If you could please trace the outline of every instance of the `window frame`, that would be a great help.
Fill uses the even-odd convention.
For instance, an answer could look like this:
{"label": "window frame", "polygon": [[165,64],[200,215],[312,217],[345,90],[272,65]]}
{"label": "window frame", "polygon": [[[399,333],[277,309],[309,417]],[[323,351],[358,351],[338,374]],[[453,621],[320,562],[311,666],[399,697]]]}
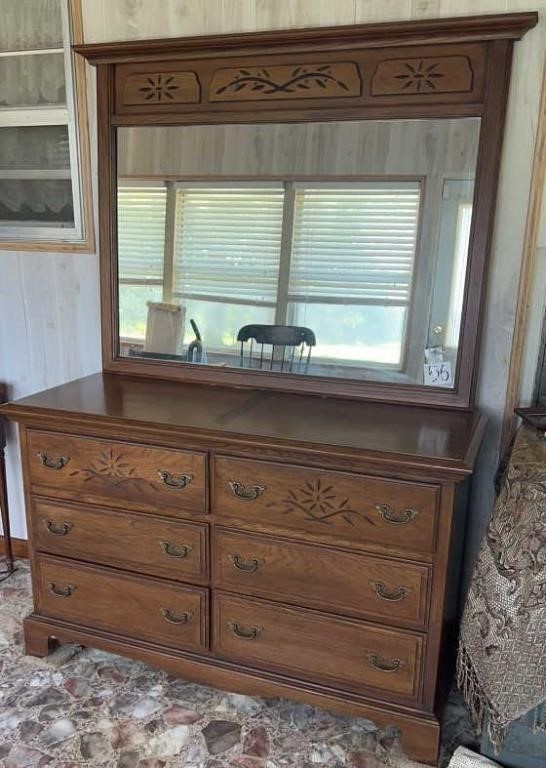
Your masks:
{"label": "window frame", "polygon": [[[425,176],[396,174],[387,176],[361,175],[351,175],[322,177],[298,175],[244,177],[240,176],[205,177],[188,176],[184,177],[166,176],[122,176],[117,179],[118,186],[139,186],[163,184],[167,187],[164,258],[163,265],[163,301],[169,303],[176,299],[183,299],[261,307],[275,308],[275,324],[289,323],[291,310],[290,305],[294,303],[290,289],[290,276],[297,187],[307,185],[314,188],[336,185],[342,188],[354,183],[414,182],[419,189],[419,209],[416,230],[415,253],[413,264],[412,279],[407,303],[399,363],[388,364],[364,360],[360,366],[353,365],[353,361],[347,361],[351,368],[379,370],[387,368],[391,374],[397,374],[397,380],[404,381],[407,377],[408,350],[411,340],[409,330],[413,321],[413,300],[422,260],[421,245],[425,203],[426,181]],[[178,293],[173,290],[176,255],[176,195],[179,188],[186,186],[199,187],[229,187],[235,184],[250,188],[262,188],[268,184],[276,188],[280,183],[284,190],[284,197],[279,258],[279,269],[276,302],[252,302],[248,300],[237,300],[230,296],[212,296]],[[315,357],[312,361],[325,370],[317,375],[327,375],[328,371],[344,364],[345,360]],[[124,279],[118,275],[119,285],[161,285],[159,281]],[[122,335],[120,326],[119,345],[138,344],[143,339]],[[207,347],[208,353],[230,355],[229,351]],[[363,306],[377,305],[377,302],[361,300],[357,302]],[[348,302],[340,300],[326,302],[341,306]]]}
{"label": "window frame", "polygon": [[[95,251],[91,180],[91,171],[85,62],[73,53],[72,46],[83,43],[83,28],[81,0],[59,0],[61,10],[63,47],[32,50],[0,52],[0,57],[63,53],[66,94],[66,103],[63,107],[48,106],[44,107],[0,108],[0,128],[16,127],[67,126],[69,145],[70,168],[62,177],[71,179],[74,211],[74,227],[51,227],[22,223],[0,223],[0,250],[76,251],[91,252]],[[42,180],[59,177],[59,170],[37,170],[30,172],[9,170],[4,176],[0,170],[0,178],[35,178]]]}

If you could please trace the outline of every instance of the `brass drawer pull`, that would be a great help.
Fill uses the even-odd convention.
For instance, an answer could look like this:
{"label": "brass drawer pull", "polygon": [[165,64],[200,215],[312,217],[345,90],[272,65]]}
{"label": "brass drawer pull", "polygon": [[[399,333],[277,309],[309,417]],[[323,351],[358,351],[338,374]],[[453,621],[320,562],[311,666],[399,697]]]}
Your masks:
{"label": "brass drawer pull", "polygon": [[391,660],[386,660],[380,656],[374,653],[368,653],[367,656],[370,666],[379,671],[387,673],[392,673],[397,672],[405,666],[405,662],[399,658],[395,658]]}
{"label": "brass drawer pull", "polygon": [[38,455],[43,466],[49,469],[56,470],[60,470],[64,468],[68,463],[70,461],[70,457],[51,458],[45,453],[39,450]]}
{"label": "brass drawer pull", "polygon": [[397,602],[406,598],[411,591],[411,589],[403,586],[400,586],[392,590],[387,587],[381,582],[370,581],[370,585],[379,598],[389,602]]}
{"label": "brass drawer pull", "polygon": [[235,622],[229,622],[228,626],[233,633],[238,637],[243,639],[252,640],[256,639],[262,634],[263,628],[258,626],[254,626],[249,629],[247,629]]}
{"label": "brass drawer pull", "polygon": [[228,556],[235,568],[246,573],[253,573],[257,571],[259,567],[263,565],[266,562],[262,559],[258,559],[254,558],[247,562],[238,554],[233,554]]}
{"label": "brass drawer pull", "polygon": [[58,587],[55,582],[50,582],[48,586],[51,593],[58,597],[67,598],[72,595],[76,588],[72,585],[69,584],[64,587]]}
{"label": "brass drawer pull", "polygon": [[191,620],[192,616],[192,612],[182,612],[177,614],[170,609],[166,608],[161,608],[161,613],[164,619],[168,622],[172,624],[180,625],[187,624]]}
{"label": "brass drawer pull", "polygon": [[245,500],[255,500],[266,491],[266,486],[254,485],[247,488],[243,483],[234,480],[228,482],[234,495],[239,498]]}
{"label": "brass drawer pull", "polygon": [[376,509],[380,514],[384,521],[391,524],[398,525],[406,524],[412,521],[418,514],[418,510],[411,508],[404,509],[400,514],[395,513],[392,507],[386,504],[377,504]]}
{"label": "brass drawer pull", "polygon": [[48,519],[45,523],[48,532],[54,535],[59,536],[66,536],[72,529],[74,525],[70,522],[66,522],[58,523]]}
{"label": "brass drawer pull", "polygon": [[162,470],[158,470],[157,472],[164,485],[168,486],[170,488],[179,489],[183,489],[193,481],[193,475],[184,474],[180,474],[177,476],[170,472]]}
{"label": "brass drawer pull", "polygon": [[169,542],[165,541],[160,541],[160,545],[165,554],[169,557],[182,559],[187,557],[193,548],[191,546],[183,545],[177,546]]}

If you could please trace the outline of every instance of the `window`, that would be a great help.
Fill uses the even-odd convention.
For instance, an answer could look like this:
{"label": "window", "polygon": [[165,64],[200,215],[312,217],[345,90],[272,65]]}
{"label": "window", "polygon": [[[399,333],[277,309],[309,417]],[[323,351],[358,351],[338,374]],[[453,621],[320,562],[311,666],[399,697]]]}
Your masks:
{"label": "window", "polygon": [[[67,240],[81,243],[86,238],[78,166],[78,151],[85,152],[76,122],[74,89],[70,43],[70,18],[68,0],[2,0],[2,23],[0,31],[0,238],[5,241],[57,242]],[[86,120],[85,112],[79,116],[82,121]]]}
{"label": "window", "polygon": [[420,187],[418,182],[373,182],[345,184],[296,185],[293,240],[288,294],[290,321],[294,324],[311,326],[317,337],[316,357],[337,360],[399,365],[402,359],[406,317],[410,301],[419,216]]}
{"label": "window", "polygon": [[185,345],[194,337],[188,319],[196,320],[208,351],[229,356],[237,352],[236,339],[239,328],[248,323],[305,325],[313,329],[318,339],[313,359],[322,364],[377,364],[402,367],[408,309],[410,302],[418,232],[421,189],[418,180],[314,183],[301,181],[271,182],[168,182],[144,183],[122,181],[118,193],[118,205],[121,337],[126,341],[144,338],[147,314],[146,300],[180,303],[186,308]]}

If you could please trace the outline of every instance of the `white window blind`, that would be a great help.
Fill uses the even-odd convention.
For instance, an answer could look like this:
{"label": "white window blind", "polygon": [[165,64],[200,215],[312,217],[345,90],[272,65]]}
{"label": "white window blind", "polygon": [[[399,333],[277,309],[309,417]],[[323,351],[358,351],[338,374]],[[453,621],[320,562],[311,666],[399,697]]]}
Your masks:
{"label": "white window blind", "polygon": [[161,284],[163,280],[164,264],[166,197],[166,186],[118,186],[118,265],[120,281],[126,283],[148,284],[153,283]]}
{"label": "white window blind", "polygon": [[276,301],[282,228],[284,191],[281,184],[261,187],[194,186],[177,189],[175,258],[174,269],[174,293],[181,297],[201,299],[212,301],[226,299],[233,303],[275,306]]}
{"label": "white window blind", "polygon": [[420,184],[416,181],[366,182],[349,187],[340,185],[296,186],[296,194],[292,254],[289,288],[289,300],[319,303],[326,301],[349,304],[405,305],[409,303],[416,250],[420,200]]}

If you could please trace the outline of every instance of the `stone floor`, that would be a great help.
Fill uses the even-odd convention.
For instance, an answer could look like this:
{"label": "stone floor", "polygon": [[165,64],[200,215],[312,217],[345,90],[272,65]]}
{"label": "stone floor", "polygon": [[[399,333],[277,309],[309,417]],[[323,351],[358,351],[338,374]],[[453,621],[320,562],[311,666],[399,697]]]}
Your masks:
{"label": "stone floor", "polygon": [[[5,768],[66,768],[100,766],[106,768],[296,768],[384,768],[420,768],[403,756],[396,732],[378,730],[369,721],[345,718],[286,700],[264,700],[222,692],[180,680],[136,662],[94,650],[65,645],[45,660],[23,656],[21,619],[31,608],[29,571],[26,563],[18,563],[18,571],[0,586],[0,767]],[[451,751],[459,744],[472,745],[474,737],[463,709],[455,699],[448,711],[444,737],[444,765]]]}

